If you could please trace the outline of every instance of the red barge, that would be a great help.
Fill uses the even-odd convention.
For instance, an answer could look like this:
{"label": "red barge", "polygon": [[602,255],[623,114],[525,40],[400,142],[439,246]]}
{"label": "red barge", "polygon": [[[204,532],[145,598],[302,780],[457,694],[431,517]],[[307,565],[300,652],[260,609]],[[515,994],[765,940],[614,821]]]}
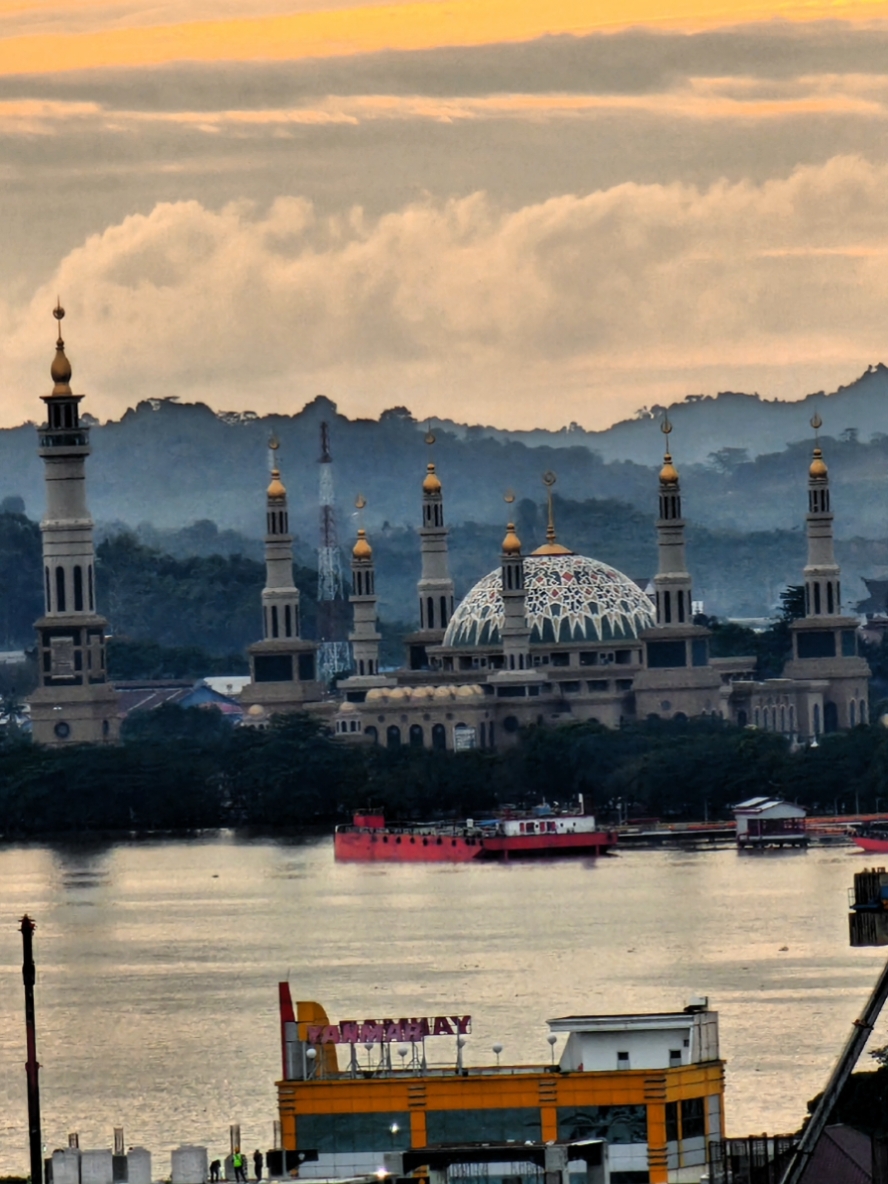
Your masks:
{"label": "red barge", "polygon": [[342,861],[435,862],[467,862],[475,860],[502,860],[531,857],[544,858],[572,855],[604,855],[617,844],[617,833],[598,829],[593,815],[580,813],[514,814],[479,823],[469,820],[459,823],[387,824],[382,813],[355,813],[352,823],[336,826],[334,837],[335,858]]}

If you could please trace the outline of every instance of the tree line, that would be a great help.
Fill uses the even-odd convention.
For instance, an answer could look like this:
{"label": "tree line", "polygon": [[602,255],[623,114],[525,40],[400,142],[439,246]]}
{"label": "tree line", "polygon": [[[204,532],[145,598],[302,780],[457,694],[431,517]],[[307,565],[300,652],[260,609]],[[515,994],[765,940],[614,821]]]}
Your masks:
{"label": "tree line", "polygon": [[297,830],[328,826],[369,805],[381,807],[390,819],[477,818],[508,805],[527,806],[546,801],[566,804],[580,794],[602,822],[653,816],[668,821],[727,818],[734,803],[764,793],[781,795],[816,812],[888,810],[888,730],[878,724],[823,738],[819,747],[796,751],[778,734],[734,727],[722,721],[649,721],[610,731],[594,723],[571,724],[557,729],[532,728],[520,734],[517,745],[497,751],[441,752],[406,746],[395,749],[337,741],[319,722],[304,714],[275,718],[268,729],[232,728],[216,710],[167,706],[128,718],[119,747],[38,748],[18,736],[10,724],[0,750],[0,833],[7,837],[96,831],[185,831],[226,826]]}

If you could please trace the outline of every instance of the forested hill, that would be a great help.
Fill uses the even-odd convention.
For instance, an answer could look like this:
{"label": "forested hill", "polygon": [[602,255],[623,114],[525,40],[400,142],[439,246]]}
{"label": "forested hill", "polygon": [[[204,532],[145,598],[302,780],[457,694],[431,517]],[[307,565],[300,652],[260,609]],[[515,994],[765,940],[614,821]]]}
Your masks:
{"label": "forested hill", "polygon": [[[429,458],[435,461],[444,484],[448,523],[504,524],[506,490],[535,501],[542,495],[541,476],[548,468],[557,472],[557,493],[573,501],[614,500],[648,514],[656,508],[656,476],[665,443],[652,413],[597,434],[574,430],[510,434],[487,428],[437,423],[433,448],[424,443],[426,428],[402,408],[391,408],[375,420],[349,420],[321,395],[295,414],[277,416],[217,415],[205,405],[180,405],[172,400],[141,403],[118,421],[92,427],[93,454],[88,464],[89,502],[97,522],[172,531],[206,519],[222,530],[235,530],[258,542],[264,530],[264,491],[268,478],[267,440],[273,431],[281,440],[280,463],[290,496],[291,523],[308,549],[316,545],[319,430],[322,420],[329,423],[342,538],[349,540],[355,527],[353,501],[359,491],[369,500],[364,522],[372,535],[384,525],[404,528],[418,523],[421,478]],[[806,476],[812,437],[808,421],[816,406],[825,421],[823,441],[833,484],[837,536],[881,538],[888,520],[888,370],[880,366],[844,390],[798,403],[764,402],[755,396],[723,394],[713,399],[690,400],[669,411],[675,427],[669,442],[681,474],[686,518],[702,527],[750,531],[799,529],[806,510]],[[43,510],[43,476],[33,424],[0,431],[0,497],[21,496],[30,517],[39,519]]]}

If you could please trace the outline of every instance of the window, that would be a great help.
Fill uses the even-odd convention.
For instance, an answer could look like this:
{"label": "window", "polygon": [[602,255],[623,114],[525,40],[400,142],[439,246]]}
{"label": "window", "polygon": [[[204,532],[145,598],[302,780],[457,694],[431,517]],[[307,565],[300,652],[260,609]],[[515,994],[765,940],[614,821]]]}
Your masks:
{"label": "window", "polygon": [[706,666],[708,662],[708,641],[704,638],[696,638],[692,640],[692,663],[694,667]]}
{"label": "window", "polygon": [[276,605],[271,605],[271,612],[272,637],[276,639],[279,635],[278,610]]}
{"label": "window", "polygon": [[378,733],[375,726],[370,725],[364,729],[364,733],[374,744],[378,742]]}
{"label": "window", "polygon": [[446,730],[443,724],[435,724],[432,728],[432,748],[436,750],[446,750]]}
{"label": "window", "polygon": [[288,603],[285,607],[285,636],[288,637],[292,636],[292,616],[291,607]]}
{"label": "window", "polygon": [[292,658],[290,654],[272,655],[257,655],[254,660],[254,674],[256,682],[283,682],[292,681],[293,675]]}
{"label": "window", "polygon": [[298,676],[300,681],[311,681],[315,679],[316,675],[314,653],[309,653],[298,654]]}
{"label": "window", "polygon": [[587,683],[588,690],[591,692],[605,692],[608,690],[609,686],[608,680],[604,679],[599,680],[589,680]]}
{"label": "window", "polygon": [[678,1103],[674,1102],[667,1102],[665,1108],[666,1136],[667,1143],[677,1143],[679,1139],[678,1116]]}
{"label": "window", "polygon": [[669,1067],[680,1066],[682,1062],[682,1049],[669,1049]]}
{"label": "window", "polygon": [[441,628],[446,627],[447,621],[447,602],[445,596],[440,596],[440,624]]}
{"label": "window", "polygon": [[400,728],[396,725],[388,725],[386,736],[386,743],[388,748],[399,748],[401,745],[401,735]]}
{"label": "window", "polygon": [[427,597],[427,617],[426,626],[429,630],[434,629],[434,601],[433,597]]}
{"label": "window", "polygon": [[79,564],[74,566],[73,572],[74,606],[75,611],[83,611],[84,604],[83,597],[83,587],[82,568]]}
{"label": "window", "polygon": [[56,607],[58,612],[62,613],[66,611],[65,588],[65,574],[62,566],[56,566]]}
{"label": "window", "polygon": [[797,636],[797,650],[799,659],[808,659],[834,657],[836,653],[835,636],[834,632],[818,631],[800,631]]}
{"label": "window", "polygon": [[422,747],[424,739],[422,726],[418,724],[412,724],[409,730],[409,742],[411,747]]}
{"label": "window", "polygon": [[704,1137],[705,1131],[704,1098],[693,1098],[681,1101],[681,1136],[683,1140]]}
{"label": "window", "polygon": [[814,600],[814,614],[818,616],[821,612],[821,592],[819,583],[815,583],[813,586]]}
{"label": "window", "polygon": [[630,1069],[630,1059],[628,1051],[617,1051],[617,1069]]}
{"label": "window", "polygon": [[855,657],[857,652],[856,637],[853,630],[843,630],[841,634],[841,648],[843,657]]}
{"label": "window", "polygon": [[559,667],[565,667],[570,665],[570,653],[559,652],[557,653],[552,653],[550,660],[552,666]]}
{"label": "window", "polygon": [[670,591],[667,590],[662,593],[663,611],[663,617],[664,623],[671,623],[672,616],[671,613],[671,596]]}
{"label": "window", "polygon": [[581,666],[593,666],[598,664],[598,656],[597,652],[584,652],[579,653],[579,662]]}
{"label": "window", "polygon": [[653,641],[647,643],[647,664],[650,669],[686,667],[687,662],[686,647],[683,639],[673,641]]}
{"label": "window", "polygon": [[92,565],[88,565],[88,592],[89,610],[94,612],[94,594],[93,571]]}
{"label": "window", "polygon": [[581,689],[581,685],[580,681],[568,680],[570,681],[565,681],[560,684],[562,691],[567,694],[579,693]]}
{"label": "window", "polygon": [[45,569],[45,588],[46,610],[47,614],[52,611],[51,598],[50,575],[48,566]]}
{"label": "window", "polygon": [[834,598],[832,581],[827,582],[827,613],[832,614],[834,610]]}

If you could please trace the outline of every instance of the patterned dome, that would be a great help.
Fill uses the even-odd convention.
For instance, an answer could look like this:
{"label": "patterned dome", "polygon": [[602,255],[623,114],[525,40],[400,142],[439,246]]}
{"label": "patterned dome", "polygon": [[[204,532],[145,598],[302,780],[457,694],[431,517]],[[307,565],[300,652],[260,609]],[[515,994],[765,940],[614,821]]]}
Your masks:
{"label": "patterned dome", "polygon": [[[608,565],[583,556],[569,555],[528,556],[525,560],[526,619],[531,631],[531,643],[603,642],[634,639],[643,630],[656,624],[651,600],[629,578]],[[502,579],[499,567],[479,581],[458,606],[447,628],[443,641],[444,647],[500,645],[503,620]]]}

